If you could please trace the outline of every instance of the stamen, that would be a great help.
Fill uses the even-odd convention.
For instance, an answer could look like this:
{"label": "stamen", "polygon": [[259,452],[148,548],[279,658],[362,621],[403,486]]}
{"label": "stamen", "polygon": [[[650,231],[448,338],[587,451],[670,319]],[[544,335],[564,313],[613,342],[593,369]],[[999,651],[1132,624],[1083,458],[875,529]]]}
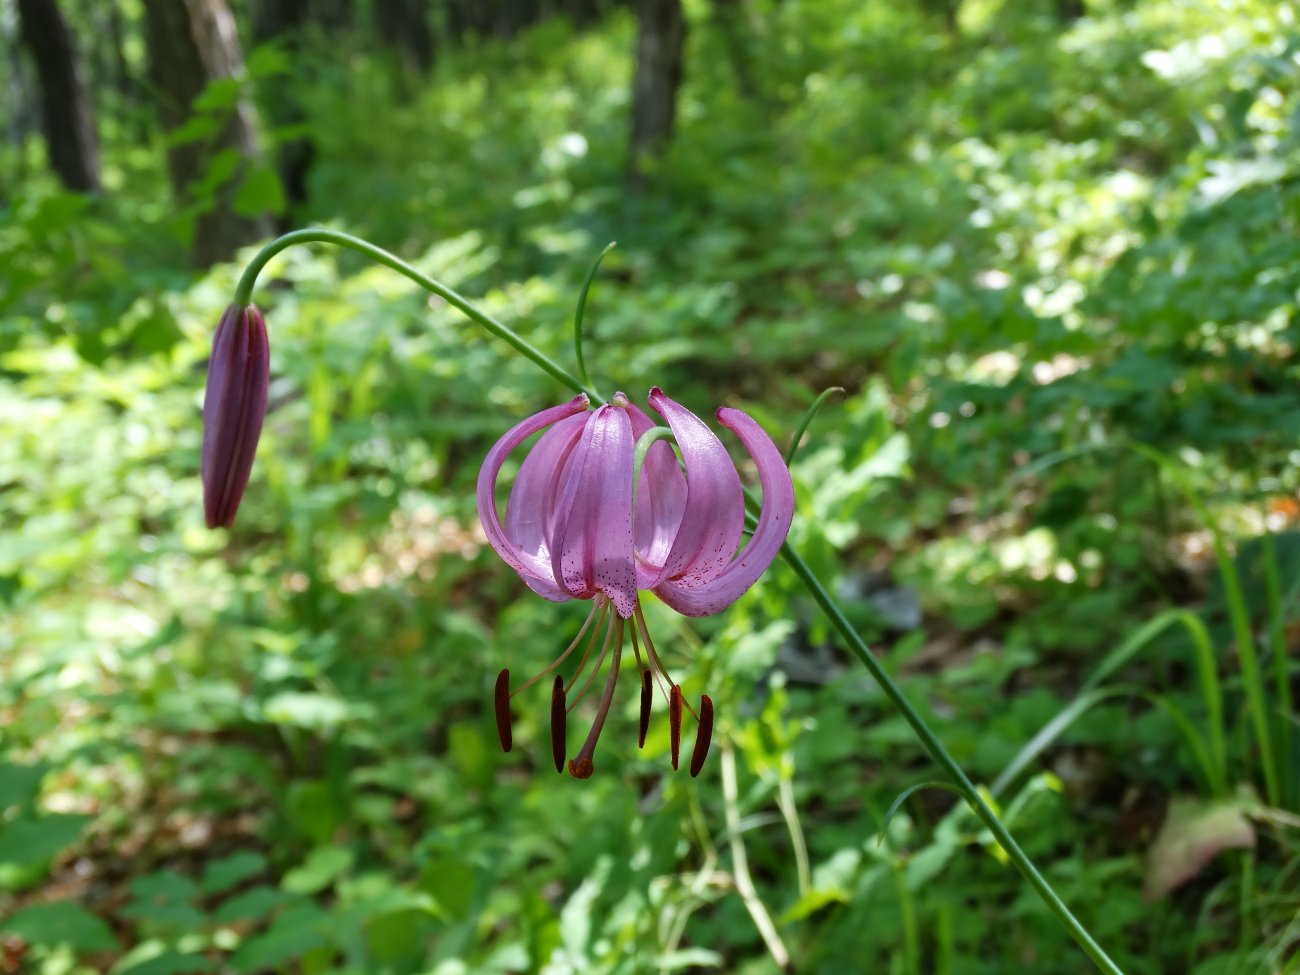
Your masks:
{"label": "stamen", "polygon": [[512,747],[512,733],[509,700],[509,668],[501,669],[496,681],[494,693],[494,706],[497,729],[500,741],[504,752],[510,752]]}
{"label": "stamen", "polygon": [[600,702],[595,720],[577,757],[569,762],[569,771],[575,778],[584,779],[590,777],[594,769],[593,763],[594,749],[608,714],[612,702],[621,664],[621,653],[624,619],[615,615],[616,625],[611,623],[611,629],[617,631],[613,634],[614,650],[611,665],[611,670]]}
{"label": "stamen", "polygon": [[566,748],[567,714],[565,703],[565,694],[563,678],[557,674],[554,680],[551,704],[551,734],[553,758],[557,773],[562,773],[564,766],[564,760]]}
{"label": "stamen", "polygon": [[693,778],[698,776],[704,764],[709,748],[713,731],[714,717],[714,710],[710,697],[702,694],[699,725],[690,767],[690,774]]}
{"label": "stamen", "polygon": [[630,630],[631,640],[636,660],[638,670],[644,669],[639,647],[638,634],[638,629],[636,625],[631,625]]}
{"label": "stamen", "polygon": [[[646,624],[639,603],[634,614],[642,636],[645,642],[648,655],[659,672],[667,682],[670,688],[675,685],[658,655],[655,649]],[[698,720],[698,716],[688,702],[683,699],[682,703],[688,712]],[[661,682],[661,693],[664,687]],[[668,697],[667,692],[664,697]]]}
{"label": "stamen", "polygon": [[653,687],[651,673],[648,669],[642,671],[642,685],[641,690],[638,747],[643,748],[646,740],[651,714],[651,707],[653,699]]}
{"label": "stamen", "polygon": [[671,763],[675,772],[679,766],[680,738],[682,715],[682,706],[683,702],[682,693],[679,685],[673,684],[670,699],[670,741]]}
{"label": "stamen", "polygon": [[573,641],[558,658],[511,693],[511,698],[527,689],[562,664],[577,646],[590,626],[593,619],[608,611],[609,603],[603,596],[597,596],[593,602],[593,606]]}
{"label": "stamen", "polygon": [[[596,664],[578,695],[568,707],[570,712],[579,704],[590,688],[601,669],[609,650],[617,624],[620,646],[622,635],[622,626],[623,620],[615,613],[611,617],[607,627],[604,643]],[[574,684],[570,683],[567,689],[571,689]],[[577,674],[573,680],[576,682]]]}
{"label": "stamen", "polygon": [[601,629],[605,624],[605,618],[608,613],[610,604],[606,602],[596,627],[592,631],[580,662],[571,679],[566,685],[566,694],[570,692],[585,669],[593,649],[600,638]]}

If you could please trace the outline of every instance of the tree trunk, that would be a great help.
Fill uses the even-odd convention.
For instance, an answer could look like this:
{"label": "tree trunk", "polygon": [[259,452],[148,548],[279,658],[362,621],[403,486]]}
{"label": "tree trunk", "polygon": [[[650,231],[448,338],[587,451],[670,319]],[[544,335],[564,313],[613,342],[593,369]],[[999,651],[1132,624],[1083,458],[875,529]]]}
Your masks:
{"label": "tree trunk", "polygon": [[374,14],[377,31],[381,41],[397,52],[404,68],[410,73],[425,74],[432,66],[434,54],[434,44],[428,16],[427,4],[422,0],[375,0]]}
{"label": "tree trunk", "polygon": [[[203,140],[188,140],[168,148],[169,172],[174,192],[185,203],[199,207],[192,252],[195,263],[202,267],[230,257],[238,247],[271,233],[270,223],[266,218],[241,216],[231,206],[242,176],[258,157],[256,126],[251,104],[238,95],[215,135]],[[160,112],[165,129],[172,132],[188,120],[193,102],[209,83],[242,75],[242,55],[233,17],[225,0],[144,0],[150,80],[160,100]],[[199,187],[200,182],[212,178],[211,165],[217,157],[236,160],[231,173],[216,186]]]}
{"label": "tree trunk", "polygon": [[[260,0],[254,8],[253,29],[256,42],[277,41],[292,57],[301,49],[303,33],[312,15],[310,0]],[[290,206],[300,205],[307,200],[307,176],[315,156],[315,146],[309,135],[281,142],[277,147],[279,175]],[[263,95],[263,105],[273,124],[278,127],[298,126],[307,118],[291,80],[281,84],[268,86]],[[282,220],[280,230],[288,229]]]}
{"label": "tree trunk", "polygon": [[310,13],[313,20],[332,33],[352,29],[356,23],[355,11],[352,0],[310,0]]}
{"label": "tree trunk", "polygon": [[637,194],[645,185],[644,160],[662,151],[671,140],[675,122],[677,93],[682,81],[685,22],[680,0],[637,0],[638,33],[636,65],[634,79],[628,178],[629,190]]}
{"label": "tree trunk", "polygon": [[93,108],[80,74],[70,29],[54,0],[17,0],[23,40],[34,61],[40,90],[42,125],[51,167],[67,190],[83,192],[99,190],[98,151]]}

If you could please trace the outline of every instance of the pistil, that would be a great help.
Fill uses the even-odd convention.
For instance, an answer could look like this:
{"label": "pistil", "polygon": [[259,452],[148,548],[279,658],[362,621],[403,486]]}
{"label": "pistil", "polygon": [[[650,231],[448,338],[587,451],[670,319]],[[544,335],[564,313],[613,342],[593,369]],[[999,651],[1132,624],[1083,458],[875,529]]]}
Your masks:
{"label": "pistil", "polygon": [[613,625],[613,653],[610,672],[599,705],[596,717],[585,741],[577,757],[569,762],[569,771],[575,778],[584,779],[590,777],[594,769],[592,761],[596,744],[609,712],[617,683],[621,662],[622,643],[624,620],[616,616]]}

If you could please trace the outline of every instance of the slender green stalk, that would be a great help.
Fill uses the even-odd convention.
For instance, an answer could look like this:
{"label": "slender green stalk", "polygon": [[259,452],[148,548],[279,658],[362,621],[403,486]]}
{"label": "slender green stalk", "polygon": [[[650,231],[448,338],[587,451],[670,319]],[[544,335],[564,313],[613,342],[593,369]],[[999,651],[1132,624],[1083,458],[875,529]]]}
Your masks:
{"label": "slender green stalk", "polygon": [[272,258],[289,247],[307,243],[329,243],[358,252],[393,270],[440,297],[490,333],[503,340],[557,381],[576,392],[585,392],[593,401],[604,402],[588,384],[579,380],[509,327],[477,308],[458,293],[415,269],[400,258],[368,242],[345,233],[324,228],[310,228],[285,234],[261,248],[246,268],[237,285],[234,298],[235,304],[248,305],[258,276]]}
{"label": "slender green stalk", "polygon": [[1122,975],[1121,971],[1075,917],[1028,857],[923,719],[857,633],[837,603],[800,555],[788,543],[781,548],[783,558],[803,583],[828,619],[840,633],[851,652],[860,660],[910,726],[929,754],[961,789],[977,815],[1018,869],[1098,968],[1112,975]]}
{"label": "slender green stalk", "polygon": [[588,272],[581,287],[579,298],[575,313],[573,343],[580,377],[585,387],[590,385],[583,349],[583,319],[589,291],[601,263],[606,255],[616,246],[616,242],[612,241],[599,253]]}
{"label": "slender green stalk", "polygon": [[725,738],[722,744],[720,760],[728,843],[732,857],[733,871],[736,889],[773,960],[782,971],[791,971],[791,962],[789,952],[776,929],[775,924],[758,894],[750,873],[739,820],[739,806],[735,756],[733,747]]}
{"label": "slender green stalk", "polygon": [[[1042,876],[918,712],[913,707],[849,622],[840,606],[788,541],[781,550],[784,558],[835,627],[917,735],[923,747],[957,785],[1001,847],[1098,968],[1109,975],[1123,975]],[[395,255],[351,235],[322,228],[289,232],[266,245],[257,253],[239,280],[235,295],[236,304],[249,305],[257,276],[273,256],[295,244],[318,242],[335,244],[358,252],[394,270],[448,302],[568,388],[586,393],[593,402],[604,403],[603,397],[536,348],[516,332],[480,310],[457,293],[411,267]],[[734,757],[723,747],[724,787],[730,770],[734,790]],[[728,827],[734,841],[738,837],[734,828]],[[756,501],[747,491],[750,502]]]}
{"label": "slender green stalk", "polygon": [[1170,458],[1155,448],[1139,443],[1129,444],[1131,449],[1153,461],[1170,476],[1209,531],[1227,602],[1231,626],[1238,654],[1247,703],[1259,748],[1267,799],[1272,806],[1281,805],[1281,780],[1277,766],[1277,755],[1272,742],[1270,715],[1265,694],[1265,681],[1260,669],[1255,639],[1240,577],[1218,524],[1185,472]]}
{"label": "slender green stalk", "polygon": [[806,430],[827,399],[834,394],[845,395],[844,387],[832,386],[822,391],[804,414],[791,439],[784,458],[787,466],[791,464]]}
{"label": "slender green stalk", "polygon": [[920,975],[920,941],[913,895],[907,881],[906,868],[901,860],[896,860],[892,867],[895,878],[895,886],[901,909],[904,940],[904,968],[907,975]]}
{"label": "slender green stalk", "polygon": [[[1262,562],[1264,571],[1269,627],[1269,643],[1272,660],[1275,691],[1280,712],[1284,715],[1290,714],[1292,707],[1290,661],[1284,631],[1289,600],[1283,598],[1279,574],[1275,538],[1273,531],[1266,531],[1263,540]],[[1277,723],[1279,738],[1279,764],[1283,770],[1292,770],[1292,735],[1289,724],[1285,720]],[[1295,777],[1288,771],[1281,784],[1283,802],[1289,809],[1294,799]]]}
{"label": "slender green stalk", "polygon": [[793,756],[787,752],[783,757],[779,774],[777,799],[778,807],[786,824],[795,858],[798,892],[801,898],[811,889],[811,874],[808,853],[795,799],[791,777],[787,774],[787,770],[793,762]]}

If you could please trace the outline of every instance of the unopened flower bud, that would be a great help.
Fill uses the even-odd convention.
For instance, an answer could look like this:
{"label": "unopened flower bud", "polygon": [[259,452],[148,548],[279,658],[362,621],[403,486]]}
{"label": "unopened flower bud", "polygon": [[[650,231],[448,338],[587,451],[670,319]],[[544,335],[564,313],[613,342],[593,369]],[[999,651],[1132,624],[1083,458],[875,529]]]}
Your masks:
{"label": "unopened flower bud", "polygon": [[264,316],[254,305],[240,306],[232,304],[223,314],[214,336],[204,400],[201,474],[204,487],[204,508],[207,527],[231,527],[248,481],[267,408],[269,379],[269,345]]}

